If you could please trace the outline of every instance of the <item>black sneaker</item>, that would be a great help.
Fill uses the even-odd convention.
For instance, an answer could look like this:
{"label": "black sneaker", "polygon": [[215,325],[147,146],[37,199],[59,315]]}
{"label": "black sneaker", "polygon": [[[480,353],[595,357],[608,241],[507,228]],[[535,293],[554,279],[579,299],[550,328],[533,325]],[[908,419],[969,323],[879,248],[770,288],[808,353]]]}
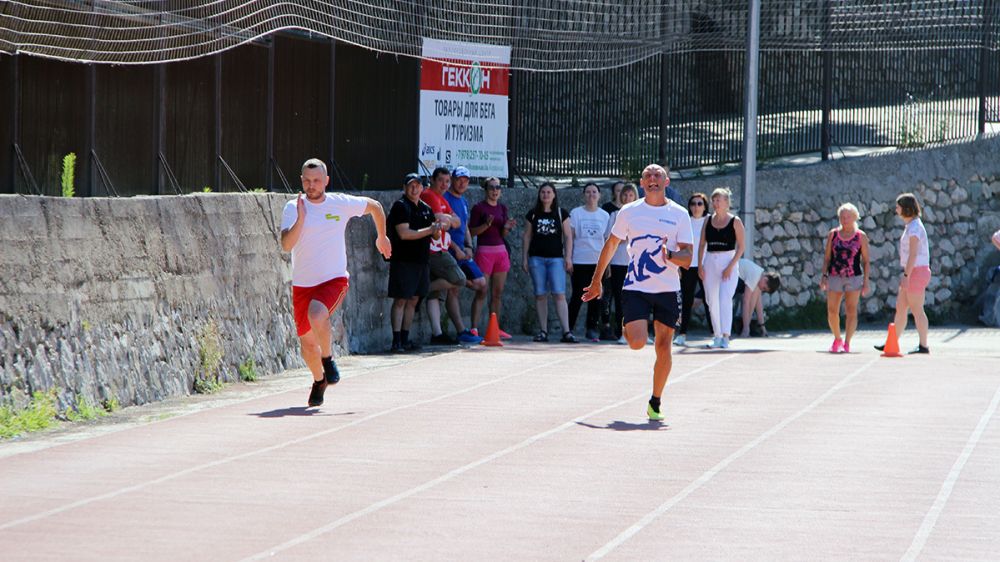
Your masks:
{"label": "black sneaker", "polygon": [[548,336],[546,330],[540,330],[533,339],[534,342],[548,342]]}
{"label": "black sneaker", "polygon": [[579,343],[575,337],[572,332],[566,331],[563,335],[560,341],[563,343]]}
{"label": "black sneaker", "polygon": [[328,370],[324,365],[324,375],[326,383],[330,385],[336,385],[340,380],[340,376],[338,368],[335,364],[331,364],[332,369]]}
{"label": "black sneaker", "polygon": [[402,352],[417,352],[422,350],[422,346],[412,341],[402,345]]}
{"label": "black sneaker", "polygon": [[929,348],[925,346],[921,345],[918,344],[918,346],[912,350],[907,353],[909,354],[929,354]]}
{"label": "black sneaker", "polygon": [[430,339],[430,345],[455,345],[457,342],[448,336],[447,334],[442,333],[437,335],[433,335]]}
{"label": "black sneaker", "polygon": [[324,401],[324,395],[327,385],[326,379],[318,381],[314,381],[312,387],[308,401],[308,407],[316,407],[322,405]]}
{"label": "black sneaker", "polygon": [[394,354],[403,353],[404,353],[404,350],[401,344],[393,344],[390,349],[389,352]]}
{"label": "black sneaker", "polygon": [[875,349],[879,351],[884,351],[885,347],[885,345],[875,345],[874,348]]}

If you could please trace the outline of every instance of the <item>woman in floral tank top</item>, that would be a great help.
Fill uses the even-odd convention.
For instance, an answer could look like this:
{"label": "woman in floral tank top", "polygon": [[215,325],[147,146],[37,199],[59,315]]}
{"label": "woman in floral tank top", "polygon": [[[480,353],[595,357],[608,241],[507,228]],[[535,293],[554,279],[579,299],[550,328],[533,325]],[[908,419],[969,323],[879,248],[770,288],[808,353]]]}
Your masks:
{"label": "woman in floral tank top", "polygon": [[[869,294],[869,244],[867,235],[856,226],[860,217],[858,209],[852,203],[846,203],[838,209],[839,226],[831,230],[826,239],[823,270],[819,288],[827,293],[827,313],[829,326],[835,337],[829,351],[833,353],[849,353],[851,340],[857,328],[857,312],[860,296]],[[840,321],[841,301],[845,301],[845,337],[841,338]]]}

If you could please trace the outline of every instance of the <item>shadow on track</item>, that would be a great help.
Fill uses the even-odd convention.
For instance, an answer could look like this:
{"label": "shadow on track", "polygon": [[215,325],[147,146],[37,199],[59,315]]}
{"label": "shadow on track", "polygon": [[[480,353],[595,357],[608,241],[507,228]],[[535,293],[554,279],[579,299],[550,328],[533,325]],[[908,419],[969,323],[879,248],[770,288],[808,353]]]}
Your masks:
{"label": "shadow on track", "polygon": [[649,431],[670,430],[669,426],[661,421],[648,421],[644,423],[633,423],[618,420],[610,422],[605,426],[594,425],[583,422],[576,422],[578,425],[594,429],[605,429],[617,431]]}

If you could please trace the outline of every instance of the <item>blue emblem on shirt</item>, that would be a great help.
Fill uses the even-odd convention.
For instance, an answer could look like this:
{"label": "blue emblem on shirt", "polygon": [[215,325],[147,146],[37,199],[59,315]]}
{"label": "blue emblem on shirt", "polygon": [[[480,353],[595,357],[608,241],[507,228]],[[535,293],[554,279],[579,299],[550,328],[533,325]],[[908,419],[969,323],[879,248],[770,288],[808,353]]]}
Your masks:
{"label": "blue emblem on shirt", "polygon": [[662,250],[663,238],[653,235],[645,235],[633,239],[629,241],[632,258],[630,261],[624,286],[626,286],[649,279],[652,275],[662,273],[667,268],[656,263],[654,259]]}

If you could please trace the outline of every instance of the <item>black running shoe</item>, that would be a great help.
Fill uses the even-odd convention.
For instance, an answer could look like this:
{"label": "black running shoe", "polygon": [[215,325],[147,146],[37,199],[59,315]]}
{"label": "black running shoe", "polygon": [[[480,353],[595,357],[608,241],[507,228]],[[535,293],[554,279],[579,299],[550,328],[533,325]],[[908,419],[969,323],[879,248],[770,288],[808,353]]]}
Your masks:
{"label": "black running shoe", "polygon": [[573,343],[573,344],[577,343],[577,339],[575,337],[572,333],[573,332],[565,331],[560,341],[563,343]]}
{"label": "black running shoe", "polygon": [[433,335],[430,339],[430,345],[454,345],[458,343],[454,340],[446,334],[442,333],[437,335]]}
{"label": "black running shoe", "polygon": [[402,350],[405,352],[417,352],[422,350],[422,346],[414,342],[410,341],[402,345]]}
{"label": "black running shoe", "polygon": [[875,345],[874,348],[875,349],[879,351],[884,351],[885,347],[885,345]]}
{"label": "black running shoe", "polygon": [[316,407],[322,405],[324,401],[324,395],[327,385],[326,379],[318,381],[314,381],[312,387],[308,401],[308,407]]}
{"label": "black running shoe", "polygon": [[331,363],[332,369],[328,369],[324,365],[324,375],[326,383],[330,385],[336,385],[340,380],[340,376],[339,371],[336,365]]}
{"label": "black running shoe", "polygon": [[929,354],[929,348],[925,346],[921,345],[918,344],[918,346],[912,350],[907,353],[909,354]]}

